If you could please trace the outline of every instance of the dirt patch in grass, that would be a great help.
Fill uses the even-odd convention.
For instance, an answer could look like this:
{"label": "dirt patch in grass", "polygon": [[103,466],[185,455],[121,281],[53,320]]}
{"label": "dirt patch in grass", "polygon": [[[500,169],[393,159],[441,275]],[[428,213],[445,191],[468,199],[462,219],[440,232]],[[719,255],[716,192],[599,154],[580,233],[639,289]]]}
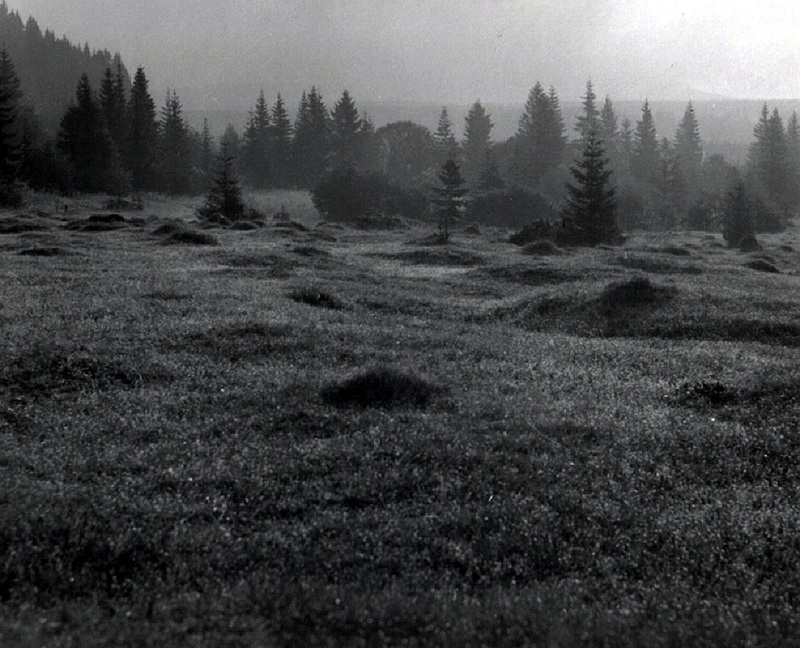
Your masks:
{"label": "dirt patch in grass", "polygon": [[138,366],[132,362],[103,358],[83,352],[72,353],[66,352],[37,350],[16,356],[0,374],[0,386],[14,393],[29,395],[49,396],[55,393],[72,392],[86,390],[105,390],[118,387],[125,388],[133,388],[157,382],[167,382],[172,377],[164,370],[150,366]]}
{"label": "dirt patch in grass", "polygon": [[289,298],[296,302],[316,307],[337,310],[343,309],[345,305],[340,299],[322,290],[312,287],[306,287],[297,289],[288,294]]}
{"label": "dirt patch in grass", "polygon": [[308,336],[289,325],[252,321],[207,329],[190,333],[181,339],[167,345],[168,349],[210,356],[215,359],[233,362],[248,361],[257,361],[277,355],[288,355],[312,351],[314,347],[313,337]]}
{"label": "dirt patch in grass", "polygon": [[441,390],[422,379],[388,368],[376,368],[341,382],[331,384],[322,389],[321,395],[324,403],[338,407],[408,408],[425,408]]}

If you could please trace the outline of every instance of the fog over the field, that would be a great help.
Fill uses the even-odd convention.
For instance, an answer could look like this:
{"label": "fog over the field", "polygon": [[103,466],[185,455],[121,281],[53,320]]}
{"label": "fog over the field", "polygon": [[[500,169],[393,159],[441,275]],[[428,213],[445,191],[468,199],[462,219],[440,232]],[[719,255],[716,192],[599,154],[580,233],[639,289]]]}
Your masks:
{"label": "fog over the field", "polygon": [[304,88],[316,84],[326,97],[334,98],[346,87],[357,100],[448,102],[522,102],[535,81],[554,86],[564,100],[578,99],[589,76],[599,94],[618,99],[702,99],[714,95],[768,99],[800,96],[800,4],[795,0],[752,1],[732,0],[133,0],[7,0],[10,9],[35,17],[42,29],[48,28],[77,42],[120,52],[130,69],[144,65],[156,97],[174,87],[188,108],[247,109],[261,87],[270,97],[280,91],[292,103]]}

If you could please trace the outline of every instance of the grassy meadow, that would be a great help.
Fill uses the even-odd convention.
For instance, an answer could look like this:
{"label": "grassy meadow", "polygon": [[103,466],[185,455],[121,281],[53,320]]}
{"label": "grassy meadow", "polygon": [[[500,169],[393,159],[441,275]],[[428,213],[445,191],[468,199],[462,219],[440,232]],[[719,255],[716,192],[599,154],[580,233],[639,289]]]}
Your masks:
{"label": "grassy meadow", "polygon": [[448,246],[430,245],[430,226],[369,233],[319,222],[305,193],[251,196],[268,215],[284,208],[291,216],[250,231],[202,230],[189,222],[199,201],[146,197],[144,210],[111,218],[98,199],[70,200],[68,212],[52,197],[30,196],[25,210],[0,215],[0,646],[713,646],[800,645],[800,238],[797,229],[760,238],[764,250],[750,255],[724,248],[720,234],[637,234],[620,248],[576,249],[511,245],[504,229],[458,230]]}

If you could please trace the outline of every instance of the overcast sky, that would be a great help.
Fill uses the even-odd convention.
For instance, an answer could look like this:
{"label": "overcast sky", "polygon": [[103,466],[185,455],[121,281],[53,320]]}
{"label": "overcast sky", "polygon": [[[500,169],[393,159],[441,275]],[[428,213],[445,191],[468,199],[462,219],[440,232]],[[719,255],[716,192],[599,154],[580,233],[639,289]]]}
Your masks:
{"label": "overcast sky", "polygon": [[176,90],[187,108],[240,109],[250,107],[261,87],[270,99],[279,91],[293,104],[303,89],[315,84],[331,102],[346,87],[358,101],[403,100],[443,103],[500,102],[521,103],[536,80],[555,87],[563,101],[578,100],[590,76],[599,95],[610,94],[613,99],[702,99],[710,94],[757,99],[800,97],[800,1],[792,0],[154,0],[7,0],[8,7],[79,44],[88,41],[93,48],[119,51],[130,70],[144,66],[157,102],[168,87]]}

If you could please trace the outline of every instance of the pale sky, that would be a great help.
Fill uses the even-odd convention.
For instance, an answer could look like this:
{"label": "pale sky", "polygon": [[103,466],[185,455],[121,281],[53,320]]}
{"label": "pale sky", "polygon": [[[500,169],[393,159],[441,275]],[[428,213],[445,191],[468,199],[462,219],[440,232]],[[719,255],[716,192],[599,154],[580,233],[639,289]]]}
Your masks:
{"label": "pale sky", "polygon": [[6,0],[10,8],[77,43],[89,42],[92,48],[119,51],[130,71],[143,65],[158,103],[168,87],[176,90],[187,108],[247,109],[262,87],[270,99],[279,91],[293,105],[302,90],[316,84],[326,97],[336,98],[346,87],[357,101],[402,100],[442,103],[522,103],[536,80],[556,88],[562,101],[579,100],[589,77],[601,97],[608,93],[614,99],[701,99],[710,94],[757,99],[800,97],[800,2],[794,0],[159,0]]}

